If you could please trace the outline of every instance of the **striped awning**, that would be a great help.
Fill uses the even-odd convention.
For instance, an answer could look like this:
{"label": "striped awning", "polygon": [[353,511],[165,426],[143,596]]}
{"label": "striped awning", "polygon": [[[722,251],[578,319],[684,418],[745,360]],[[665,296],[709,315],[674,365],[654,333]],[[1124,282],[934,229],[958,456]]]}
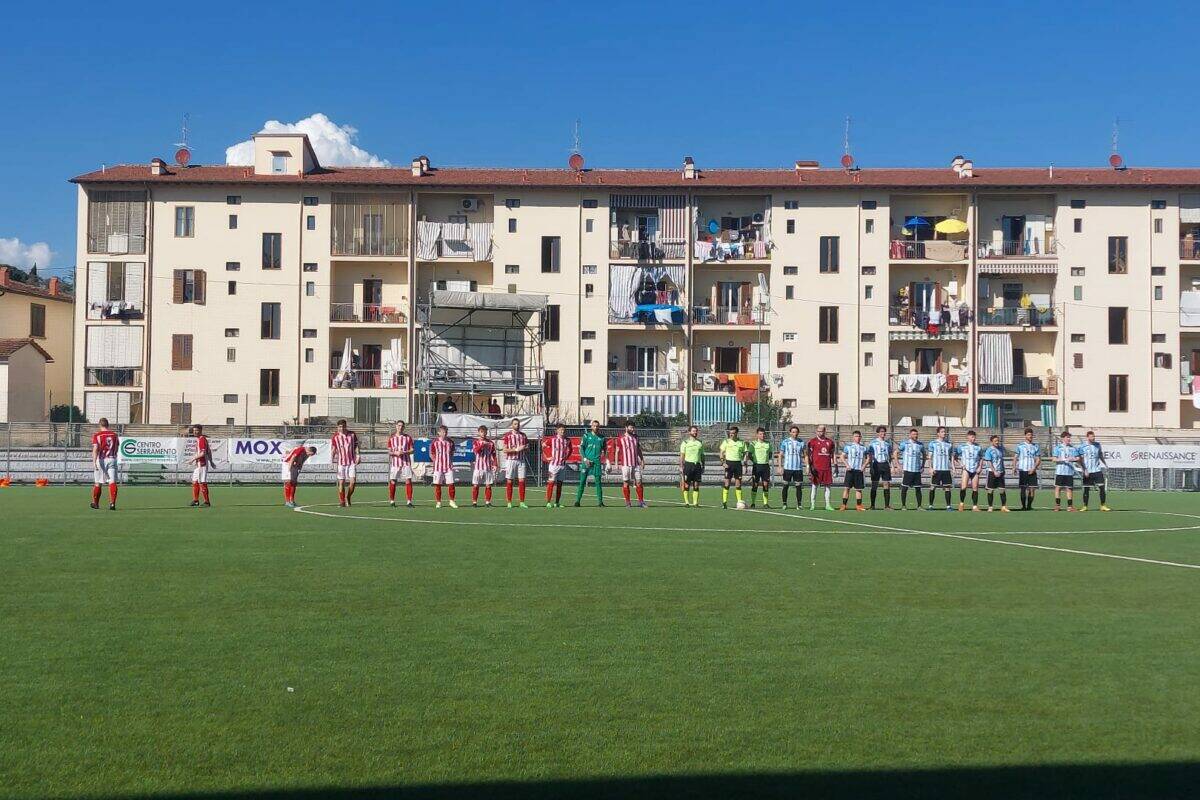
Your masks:
{"label": "striped awning", "polygon": [[610,198],[610,209],[656,209],[659,216],[659,240],[665,242],[686,242],[686,228],[687,212],[685,194],[612,194]]}
{"label": "striped awning", "polygon": [[956,329],[949,331],[942,331],[935,335],[931,334],[926,330],[914,328],[910,330],[888,332],[890,341],[920,341],[925,340],[948,341],[965,341],[967,337],[966,330]]}
{"label": "striped awning", "polygon": [[980,274],[1056,274],[1058,270],[1058,264],[1051,262],[1009,262],[993,263],[984,261],[979,263],[978,270]]}
{"label": "striped awning", "polygon": [[644,411],[661,413],[665,416],[672,416],[683,413],[685,408],[683,395],[653,394],[617,394],[608,396],[607,412],[610,417],[630,417]]}
{"label": "striped awning", "polygon": [[701,426],[740,421],[742,414],[742,404],[738,402],[734,395],[693,395],[691,419],[692,423]]}

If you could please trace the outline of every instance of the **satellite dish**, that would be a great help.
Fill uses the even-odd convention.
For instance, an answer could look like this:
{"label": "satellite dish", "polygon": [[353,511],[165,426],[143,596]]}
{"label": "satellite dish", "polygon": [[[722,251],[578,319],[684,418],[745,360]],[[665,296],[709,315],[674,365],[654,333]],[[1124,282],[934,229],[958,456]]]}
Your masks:
{"label": "satellite dish", "polygon": [[190,161],[191,156],[189,148],[182,147],[175,152],[175,162],[181,166],[187,166]]}
{"label": "satellite dish", "polygon": [[583,156],[579,153],[573,153],[569,158],[568,163],[570,168],[575,171],[580,171],[583,169],[585,161]]}
{"label": "satellite dish", "polygon": [[708,230],[710,234],[715,234],[719,233],[720,227],[719,222],[714,219],[710,219],[707,225]]}
{"label": "satellite dish", "polygon": [[854,163],[853,157],[849,153],[842,155],[840,162],[843,168],[848,169],[852,167]]}
{"label": "satellite dish", "polygon": [[1123,163],[1122,157],[1117,153],[1113,153],[1109,159],[1109,163],[1112,168],[1117,169],[1121,167]]}

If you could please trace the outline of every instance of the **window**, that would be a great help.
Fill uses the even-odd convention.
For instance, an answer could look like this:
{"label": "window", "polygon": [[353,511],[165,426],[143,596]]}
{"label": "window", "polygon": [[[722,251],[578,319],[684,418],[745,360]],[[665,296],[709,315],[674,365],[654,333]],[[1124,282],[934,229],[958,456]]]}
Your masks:
{"label": "window", "polygon": [[262,269],[281,269],[281,246],[282,234],[278,233],[262,233]]}
{"label": "window", "polygon": [[873,276],[877,274],[877,270],[875,266],[863,266],[861,269],[861,274],[865,276]]}
{"label": "window", "polygon": [[301,394],[301,404],[308,405],[312,405],[316,403],[316,395],[312,394]]}
{"label": "window", "polygon": [[860,205],[863,210],[873,210],[877,209],[877,200],[863,200]]}
{"label": "window", "polygon": [[1109,411],[1115,413],[1128,412],[1128,375],[1109,375],[1108,380],[1109,402]]}
{"label": "window", "polygon": [[307,281],[305,284],[305,295],[310,297],[315,296],[315,282],[311,281]]}
{"label": "window", "polygon": [[777,368],[781,368],[790,367],[793,362],[793,353],[789,351],[777,351]]}
{"label": "window", "polygon": [[874,333],[862,333],[860,336],[860,341],[866,343],[870,342],[872,343],[876,341],[876,337]]}
{"label": "window", "polygon": [[596,332],[589,330],[581,331],[581,340],[596,340]]}
{"label": "window", "polygon": [[225,267],[226,271],[240,271],[240,262],[226,262]]}
{"label": "window", "polygon": [[508,220],[508,225],[507,225],[509,233],[517,233],[517,222],[516,218],[511,218],[511,216]]}
{"label": "window", "polygon": [[1072,333],[1070,339],[1071,343],[1083,343],[1086,339],[1086,335],[1081,333]]}
{"label": "window", "polygon": [[186,206],[177,206],[175,209],[175,237],[192,237],[194,234],[194,207]]}
{"label": "window", "polygon": [[585,233],[592,233],[594,230],[594,223],[593,219],[589,218],[585,220]]}
{"label": "window", "polygon": [[236,362],[236,355],[237,351],[236,348],[231,347],[226,349],[226,360],[231,363]]}
{"label": "window", "polygon": [[594,296],[594,286],[591,282],[584,285],[584,294],[585,298],[590,298]]}
{"label": "window", "polygon": [[838,343],[838,307],[834,306],[823,306],[819,308],[819,343]]}
{"label": "window", "polygon": [[310,231],[316,230],[316,219],[315,215],[306,215],[306,229]]}
{"label": "window", "polygon": [[315,352],[314,348],[304,348],[304,359],[305,363],[315,363]]}
{"label": "window", "polygon": [[582,207],[586,209],[594,209],[598,207],[598,201],[593,198],[585,198],[582,202]]}
{"label": "window", "polygon": [[1166,276],[1166,268],[1162,266],[1151,266],[1151,276]]}
{"label": "window", "polygon": [[1163,285],[1154,285],[1153,290],[1153,298],[1155,301],[1159,301],[1163,300]]}
{"label": "window", "polygon": [[302,329],[302,338],[308,339],[312,339],[317,338],[317,329],[310,328]]}
{"label": "window", "polygon": [[319,200],[317,196],[303,196],[303,206],[314,207],[318,206]]}
{"label": "window", "polygon": [[1085,275],[1085,267],[1072,267],[1070,270],[1070,275],[1073,277],[1081,277]]}
{"label": "window", "polygon": [[863,367],[869,367],[873,366],[873,353],[869,351],[865,351],[863,355]]}
{"label": "window", "polygon": [[1166,209],[1167,205],[1166,201],[1161,199],[1155,200],[1152,199],[1150,205],[1151,209],[1158,210],[1162,210]]}
{"label": "window", "polygon": [[542,317],[542,334],[544,341],[559,341],[560,335],[560,306],[556,304],[554,305],[547,305]]}
{"label": "window", "polygon": [[1073,288],[1073,298],[1075,302],[1081,302],[1083,299],[1083,287],[1079,285],[1075,285]]}
{"label": "window", "polygon": [[1073,223],[1073,229],[1074,233],[1081,233],[1083,228],[1083,222],[1081,218],[1074,218]]}
{"label": "window", "polygon": [[305,262],[302,268],[303,272],[317,272],[318,268],[317,263],[313,262]]}
{"label": "window", "polygon": [[259,404],[263,406],[277,406],[279,402],[280,372],[279,369],[260,369],[260,391]]}
{"label": "window", "polygon": [[1086,403],[1082,401],[1072,401],[1070,404],[1070,409],[1073,411],[1086,411]]}
{"label": "window", "polygon": [[875,401],[871,399],[864,399],[860,401],[860,408],[864,410],[870,410],[875,408]]}
{"label": "window", "polygon": [[819,373],[819,388],[818,405],[821,410],[833,410],[838,408],[838,373]]}
{"label": "window", "polygon": [[191,403],[181,402],[172,402],[170,405],[170,424],[183,426],[191,424]]}
{"label": "window", "polygon": [[1172,364],[1172,358],[1170,353],[1160,352],[1156,352],[1153,356],[1153,363],[1155,368],[1161,368],[1170,369]]}
{"label": "window", "polygon": [[280,339],[281,331],[281,304],[277,302],[265,302],[261,304],[261,339]]}
{"label": "window", "polygon": [[237,195],[227,195],[227,200],[226,198],[227,205],[241,205],[241,196]]}
{"label": "window", "polygon": [[[105,301],[110,302],[125,301],[126,271],[126,265],[121,262],[108,262],[106,267],[105,284]],[[140,281],[140,277],[136,279]]]}
{"label": "window", "polygon": [[229,393],[223,395],[223,402],[227,404],[236,404],[239,398],[237,394],[227,394]]}
{"label": "window", "polygon": [[1108,270],[1110,274],[1123,274],[1128,272],[1128,237],[1108,237]]}
{"label": "window", "polygon": [[1166,411],[1166,403],[1161,401],[1155,401],[1151,403],[1152,407],[1152,411]]}
{"label": "window", "polygon": [[235,338],[239,337],[240,333],[240,328],[224,328],[224,334],[225,338]]}
{"label": "window", "polygon": [[201,305],[206,304],[206,278],[204,270],[174,270],[173,277],[173,293],[172,302],[176,304],[191,303]]}
{"label": "window", "polygon": [[783,274],[786,276],[791,276],[798,275],[798,266],[783,266]]}
{"label": "window", "polygon": [[864,299],[873,299],[873,286],[869,284],[864,285]]}
{"label": "window", "polygon": [[1163,231],[1163,222],[1162,218],[1155,218],[1153,224],[1153,232],[1160,235]]}
{"label": "window", "polygon": [[556,236],[543,236],[541,239],[541,271],[544,273],[556,273],[560,271],[561,242],[561,238]]}
{"label": "window", "polygon": [[782,403],[782,407],[790,409],[796,408],[797,404],[797,400],[794,398],[783,398],[781,402]]}
{"label": "window", "polygon": [[193,370],[193,334],[173,334],[171,341],[171,370]]}
{"label": "window", "polygon": [[794,285],[785,285],[785,299],[789,300],[794,299]]}
{"label": "window", "polygon": [[505,265],[504,270],[505,274],[519,274],[519,265],[513,264]]}
{"label": "window", "polygon": [[867,218],[864,223],[864,233],[869,234],[873,233],[875,229],[875,222],[873,218]]}
{"label": "window", "polygon": [[798,200],[784,200],[783,206],[785,210],[798,210],[799,204]]}
{"label": "window", "polygon": [[786,222],[786,233],[791,234],[795,234],[795,220],[789,218]]}
{"label": "window", "polygon": [[45,327],[45,318],[46,306],[41,304],[30,303],[30,337],[43,338],[46,336]]}
{"label": "window", "polygon": [[580,396],[580,407],[591,407],[595,405],[595,401],[594,397],[590,396]]}
{"label": "window", "polygon": [[1076,369],[1083,369],[1084,365],[1084,357],[1082,353],[1074,353],[1072,358],[1073,368]]}
{"label": "window", "polygon": [[1152,333],[1152,343],[1166,343],[1166,334],[1162,333]]}
{"label": "window", "polygon": [[145,252],[146,203],[146,193],[138,191],[88,191],[88,234],[87,244],[88,252],[95,253],[132,254]]}
{"label": "window", "polygon": [[839,237],[835,236],[822,236],[820,239],[820,273],[837,273],[839,270]]}
{"label": "window", "polygon": [[287,153],[272,152],[272,174],[286,174],[288,171],[288,162],[289,158]]}
{"label": "window", "polygon": [[784,332],[782,337],[783,341],[788,342],[793,342],[797,340],[798,336],[796,332]]}
{"label": "window", "polygon": [[233,280],[229,280],[227,283],[227,295],[236,295],[237,291],[237,282]]}
{"label": "window", "polygon": [[231,230],[236,230],[238,227],[238,214],[229,214],[228,217],[228,228]]}
{"label": "window", "polygon": [[521,204],[521,200],[514,198],[509,198],[505,200],[505,207],[509,209],[513,209],[520,208]]}
{"label": "window", "polygon": [[1072,199],[1070,202],[1070,207],[1073,209],[1084,209],[1086,206],[1086,201],[1083,199]]}
{"label": "window", "polygon": [[584,264],[581,268],[582,274],[587,275],[593,275],[598,274],[597,266],[593,264]]}
{"label": "window", "polygon": [[589,364],[593,363],[593,353],[592,349],[583,349],[583,364]]}
{"label": "window", "polygon": [[1109,344],[1128,344],[1128,309],[1125,307],[1108,307],[1108,340]]}

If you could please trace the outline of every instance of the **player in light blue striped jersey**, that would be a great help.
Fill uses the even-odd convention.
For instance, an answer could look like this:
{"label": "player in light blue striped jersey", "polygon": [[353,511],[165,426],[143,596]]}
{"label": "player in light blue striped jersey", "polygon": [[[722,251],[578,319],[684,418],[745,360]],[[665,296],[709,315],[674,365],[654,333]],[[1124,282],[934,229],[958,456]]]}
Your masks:
{"label": "player in light blue striped jersey", "polygon": [[1059,511],[1061,507],[1061,494],[1065,488],[1067,500],[1067,510],[1073,513],[1073,488],[1079,454],[1072,442],[1071,434],[1064,430],[1060,435],[1060,443],[1054,446],[1052,453],[1055,465],[1054,511]]}
{"label": "player in light blue striped jersey", "polygon": [[1106,465],[1102,446],[1097,441],[1093,431],[1087,431],[1086,440],[1078,449],[1083,470],[1083,502],[1079,510],[1087,511],[1090,498],[1091,488],[1098,487],[1100,502],[1100,511],[1107,512],[1111,510],[1107,505],[1105,471]]}
{"label": "player in light blue striped jersey", "polygon": [[883,483],[885,509],[891,509],[891,467],[895,448],[888,438],[887,427],[880,424],[876,429],[876,438],[869,444],[870,454],[870,475],[871,479],[870,498],[870,507],[873,511],[876,507],[877,489],[879,484]]}
{"label": "player in light blue striped jersey", "polygon": [[953,483],[952,472],[952,465],[954,454],[954,447],[948,438],[948,431],[946,427],[938,426],[935,440],[929,443],[928,448],[932,474],[928,510],[933,510],[936,491],[939,487],[944,490],[945,510],[952,511],[951,500],[951,495]]}
{"label": "player in light blue striped jersey", "polygon": [[978,501],[979,487],[979,474],[982,458],[983,448],[978,444],[976,431],[970,429],[967,434],[967,441],[955,447],[955,457],[960,466],[961,472],[958,511],[964,511],[967,490],[969,486],[972,493],[972,511],[979,511]]}
{"label": "player in light blue striped jersey", "polygon": [[1027,427],[1024,431],[1024,440],[1017,445],[1015,458],[1018,475],[1018,484],[1021,497],[1021,510],[1033,510],[1034,499],[1038,483],[1037,471],[1041,462],[1041,449],[1033,440],[1034,434],[1033,429]]}
{"label": "player in light blue striped jersey", "polygon": [[788,507],[789,487],[794,484],[796,493],[796,510],[800,509],[802,502],[802,485],[804,466],[804,457],[805,443],[800,438],[800,428],[793,424],[789,429],[789,435],[781,441],[780,446],[777,451],[777,456],[782,482],[782,506],[785,511]]}
{"label": "player in light blue striped jersey", "polygon": [[907,439],[897,445],[902,472],[901,491],[901,510],[907,510],[907,498],[909,489],[915,489],[917,511],[922,508],[921,476],[926,457],[925,445],[918,440],[919,433],[916,428],[911,428]]}
{"label": "player in light blue striped jersey", "polygon": [[839,512],[847,509],[849,493],[852,488],[855,492],[856,504],[856,511],[865,511],[862,501],[862,496],[864,485],[864,467],[871,457],[871,452],[868,447],[862,444],[862,433],[855,430],[852,435],[852,441],[842,447],[839,457],[846,470],[842,500]]}
{"label": "player in light blue striped jersey", "polygon": [[993,508],[994,491],[998,488],[1000,492],[1001,511],[1006,513],[1010,511],[1007,507],[1005,467],[1006,452],[998,435],[991,435],[990,440],[990,446],[984,451],[983,459],[987,464],[987,491],[988,511],[992,512]]}

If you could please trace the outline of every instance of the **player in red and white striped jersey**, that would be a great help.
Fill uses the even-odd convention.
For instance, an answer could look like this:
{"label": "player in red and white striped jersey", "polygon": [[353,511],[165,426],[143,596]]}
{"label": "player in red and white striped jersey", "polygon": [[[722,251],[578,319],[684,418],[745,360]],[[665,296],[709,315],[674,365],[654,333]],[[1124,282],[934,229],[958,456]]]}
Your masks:
{"label": "player in red and white striped jersey", "polygon": [[550,438],[547,455],[548,476],[546,487],[546,508],[561,506],[562,481],[558,477],[570,457],[572,447],[571,442],[565,435],[565,426],[559,423],[556,427],[554,436]]}
{"label": "player in red and white striped jersey", "polygon": [[519,419],[514,418],[511,423],[510,429],[502,438],[502,446],[505,456],[506,499],[508,508],[512,507],[514,479],[518,480],[519,494],[519,504],[521,508],[527,508],[526,501],[526,456],[529,444],[528,436],[521,431]]}
{"label": "player in red and white striped jersey", "polygon": [[413,481],[412,456],[414,449],[414,441],[413,437],[405,433],[405,424],[402,420],[395,423],[394,433],[388,438],[387,445],[390,461],[388,492],[390,505],[394,507],[397,482],[402,479],[405,483],[406,507],[413,507]]}
{"label": "player in red and white striped jersey", "polygon": [[635,432],[635,426],[631,423],[627,423],[623,434],[615,440],[615,460],[621,471],[623,484],[622,489],[623,496],[627,507],[632,507],[630,492],[631,483],[635,485],[639,507],[646,507],[642,477],[644,458],[639,438]]}
{"label": "player in red and white striped jersey", "polygon": [[360,461],[359,444],[357,434],[349,430],[346,419],[339,419],[336,424],[336,429],[331,440],[331,451],[337,474],[337,482],[340,507],[350,506],[356,483],[356,466]]}
{"label": "player in red and white striped jersey", "polygon": [[98,423],[100,427],[92,437],[92,457],[94,468],[94,483],[92,494],[91,508],[98,510],[102,484],[107,483],[110,501],[109,510],[116,510],[117,486],[117,450],[119,443],[119,436],[110,429],[107,418],[101,418]]}
{"label": "player in red and white striped jersey", "polygon": [[448,429],[444,424],[437,427],[437,437],[430,442],[429,451],[432,464],[432,482],[434,487],[435,503],[435,508],[441,508],[442,502],[442,485],[446,486],[449,497],[449,504],[451,508],[457,508],[455,500],[455,481],[453,465],[454,442],[448,436]]}
{"label": "player in red and white striped jersey", "polygon": [[479,487],[484,485],[485,501],[486,506],[491,507],[492,503],[492,496],[497,466],[497,454],[496,443],[488,436],[488,429],[486,425],[480,425],[477,432],[477,436],[472,443],[472,448],[475,459],[472,474],[472,507],[478,504]]}
{"label": "player in red and white striped jersey", "polygon": [[208,470],[213,464],[210,446],[207,438],[204,434],[202,425],[197,424],[192,427],[191,434],[196,440],[196,454],[192,460],[194,467],[192,475],[192,507],[199,507],[201,495],[203,495],[203,507],[211,506],[208,482]]}

